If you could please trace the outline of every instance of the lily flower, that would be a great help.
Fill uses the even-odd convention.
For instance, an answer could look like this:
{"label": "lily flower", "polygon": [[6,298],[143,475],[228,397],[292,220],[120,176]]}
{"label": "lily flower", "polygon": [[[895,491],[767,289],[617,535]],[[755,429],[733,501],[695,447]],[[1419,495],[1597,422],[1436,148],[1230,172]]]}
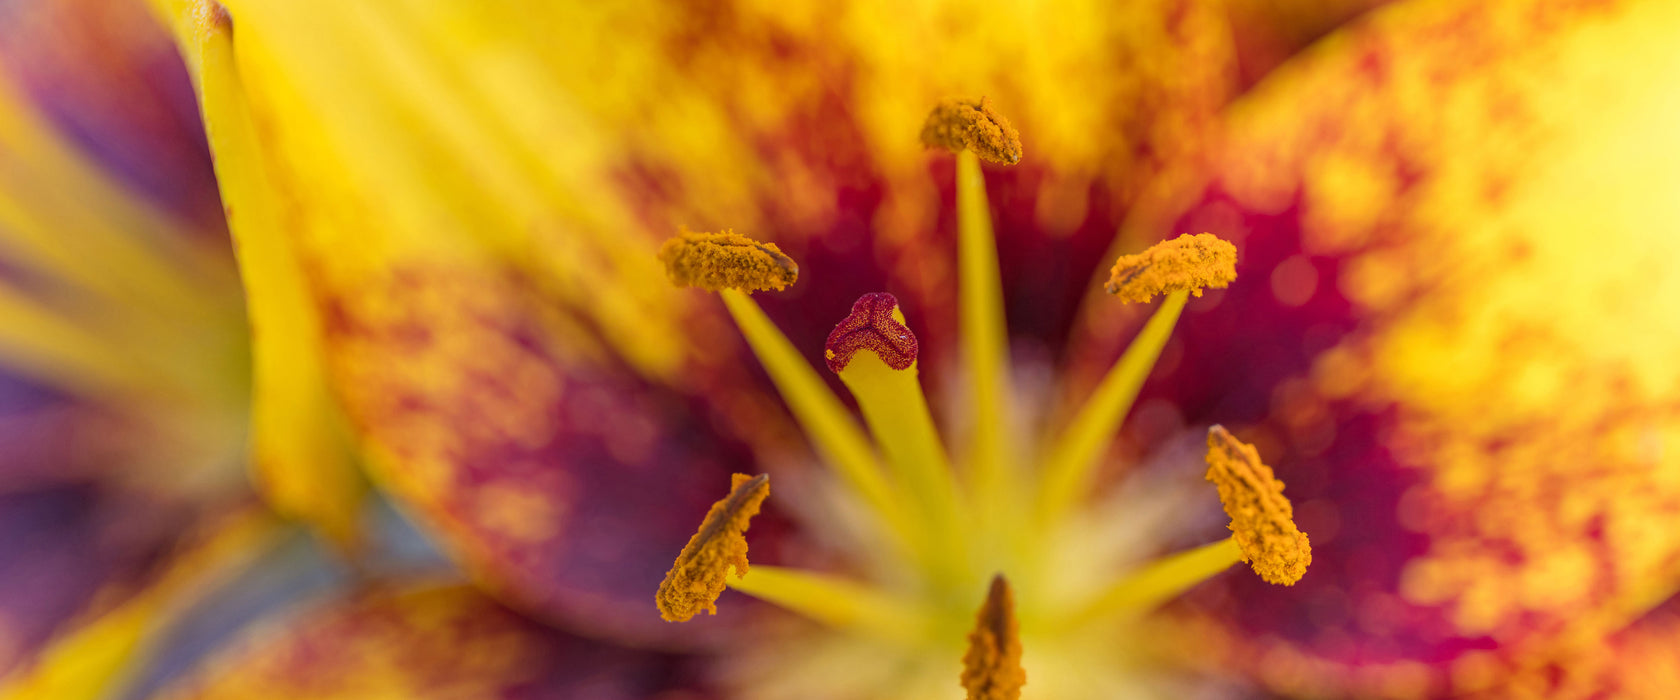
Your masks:
{"label": "lily flower", "polygon": [[[1680,139],[1675,138],[1680,12],[1664,2],[1398,2],[1370,12],[1295,53],[1362,3],[1299,3],[1301,23],[1271,3],[1145,2],[1065,13],[1032,6],[726,4],[718,7],[290,0],[153,0],[179,45],[198,98],[251,325],[250,413],[252,481],[275,511],[314,528],[362,577],[262,619],[214,652],[167,655],[90,686],[89,697],[656,697],[1183,697],[1237,686],[1303,696],[1670,696],[1679,679],[1636,662],[1672,656],[1680,540],[1666,524],[1679,509],[1680,277],[1666,270],[1680,245]],[[465,575],[464,581],[378,565],[383,540],[364,525],[363,475]],[[26,680],[115,654],[107,636],[57,639]],[[184,593],[156,616],[217,621],[220,608]],[[296,563],[269,550],[253,576],[217,589],[230,595]],[[150,642],[195,640],[190,623]],[[195,368],[166,343],[149,350]]]}

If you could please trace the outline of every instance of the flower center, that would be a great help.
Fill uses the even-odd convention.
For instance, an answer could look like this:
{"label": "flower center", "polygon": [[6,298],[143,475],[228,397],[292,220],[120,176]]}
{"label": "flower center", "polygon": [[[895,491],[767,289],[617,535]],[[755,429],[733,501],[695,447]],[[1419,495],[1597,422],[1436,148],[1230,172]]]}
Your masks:
{"label": "flower center", "polygon": [[1151,562],[1067,552],[1102,515],[1092,506],[1096,468],[1169,336],[1189,296],[1234,280],[1236,250],[1212,235],[1185,236],[1118,261],[1107,289],[1125,302],[1166,298],[1071,422],[1041,443],[1041,459],[1029,470],[1009,459],[1021,437],[1010,432],[1013,399],[995,248],[979,160],[1015,163],[1022,153],[1017,135],[988,102],[953,100],[936,107],[922,133],[929,146],[957,150],[960,330],[974,412],[974,422],[954,466],[930,413],[919,379],[918,343],[894,296],[885,293],[865,294],[829,336],[824,359],[856,400],[868,434],[746,292],[790,285],[798,268],[774,247],[738,235],[681,233],[660,251],[674,282],[716,290],[816,451],[833,468],[833,501],[864,524],[866,567],[845,576],[760,565],[747,570],[742,532],[755,509],[737,508],[747,476],[736,475],[735,492],[718,503],[661,586],[660,610],[679,600],[683,619],[703,608],[711,613],[724,584],[821,624],[796,645],[761,650],[778,671],[751,683],[752,696],[842,696],[816,671],[824,662],[897,669],[883,677],[855,670],[856,695],[904,694],[924,677],[936,698],[967,688],[970,698],[1019,698],[1024,677],[1028,697],[1099,696],[1109,685],[1091,680],[1115,673],[1101,632],[1135,621],[1165,601],[1239,561],[1250,561],[1268,581],[1289,585],[1302,576],[1310,559],[1306,537],[1294,528],[1287,499],[1255,451],[1218,426],[1210,434],[1209,473],[1232,520],[1233,537]]}

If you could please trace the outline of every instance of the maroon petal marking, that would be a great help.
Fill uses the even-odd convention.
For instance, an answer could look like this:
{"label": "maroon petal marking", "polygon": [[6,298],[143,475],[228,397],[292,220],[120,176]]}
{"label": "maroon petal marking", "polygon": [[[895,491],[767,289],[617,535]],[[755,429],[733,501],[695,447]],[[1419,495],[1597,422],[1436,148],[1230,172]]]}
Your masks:
{"label": "maroon petal marking", "polygon": [[[1230,235],[1241,251],[1238,283],[1189,306],[1121,439],[1124,453],[1152,452],[1187,427],[1223,420],[1266,444],[1316,550],[1314,572],[1293,589],[1277,589],[1251,577],[1219,578],[1185,600],[1190,609],[1216,610],[1232,624],[1239,661],[1220,660],[1224,669],[1312,669],[1291,687],[1309,687],[1333,672],[1358,681],[1383,668],[1428,669],[1439,693],[1493,656],[1530,666],[1525,654],[1581,632],[1580,623],[1619,606],[1641,585],[1671,586],[1680,549],[1658,538],[1637,556],[1625,556],[1618,536],[1680,513],[1680,492],[1649,477],[1653,462],[1611,448],[1616,438],[1680,416],[1676,393],[1628,391],[1633,366],[1575,351],[1590,333],[1510,312],[1485,322],[1461,312],[1489,302],[1482,282],[1502,278],[1518,289],[1606,278],[1589,258],[1572,270],[1544,257],[1549,236],[1559,235],[1535,205],[1545,174],[1584,141],[1625,127],[1613,110],[1596,117],[1556,109],[1558,95],[1615,94],[1654,100],[1662,92],[1634,90],[1640,74],[1604,71],[1569,48],[1588,34],[1637,27],[1651,5],[1604,3],[1552,6],[1494,3],[1451,8],[1417,3],[1354,26],[1256,93],[1241,113],[1205,156],[1207,178],[1134,208],[1130,232],[1158,237],[1191,225]],[[1443,329],[1441,346],[1498,345],[1501,371],[1547,366],[1572,398],[1597,395],[1605,401],[1546,402],[1546,410],[1509,411],[1503,382],[1478,383],[1470,399],[1419,400],[1417,395],[1470,373],[1448,362],[1435,363],[1421,381],[1381,363],[1401,330],[1429,325]],[[1102,348],[1101,358],[1074,360],[1095,378],[1130,335],[1119,314],[1094,304],[1082,325],[1081,352]],[[1601,235],[1623,247],[1664,240],[1657,229],[1605,226]],[[1579,578],[1554,599],[1506,593],[1566,574]],[[1372,260],[1391,260],[1381,298],[1360,287]],[[1324,188],[1350,180],[1349,171],[1374,183],[1364,202]],[[1500,416],[1502,424],[1436,418],[1443,406]],[[1625,304],[1603,303],[1606,319],[1631,319],[1643,301],[1635,295]],[[1535,221],[1471,231],[1457,221]],[[1620,175],[1617,163],[1593,161],[1606,178]],[[1519,78],[1545,64],[1543,84]],[[1482,341],[1457,331],[1475,325]],[[1359,688],[1320,692],[1362,696]]]}
{"label": "maroon petal marking", "polygon": [[676,551],[689,538],[732,469],[747,469],[754,461],[741,444],[721,435],[709,405],[658,385],[594,348],[597,341],[579,326],[558,326],[553,304],[518,273],[471,266],[401,264],[329,298],[327,350],[337,392],[371,453],[375,479],[496,596],[553,623],[608,638],[698,641],[725,618],[696,621],[678,632],[648,606]]}
{"label": "maroon petal marking", "polygon": [[899,302],[890,293],[867,293],[855,302],[849,315],[838,324],[828,337],[825,349],[827,367],[838,375],[847,365],[858,350],[872,350],[890,367],[896,370],[906,369],[917,360],[918,344],[914,333],[894,317]]}

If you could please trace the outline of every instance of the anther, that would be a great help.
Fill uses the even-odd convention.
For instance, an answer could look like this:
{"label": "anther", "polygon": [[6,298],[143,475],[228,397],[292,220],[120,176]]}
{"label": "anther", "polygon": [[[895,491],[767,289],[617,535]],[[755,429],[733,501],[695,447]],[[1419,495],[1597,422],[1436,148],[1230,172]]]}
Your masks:
{"label": "anther", "polygon": [[201,0],[193,5],[193,17],[196,24],[202,32],[207,34],[215,30],[223,30],[231,28],[232,22],[229,13],[221,3],[210,0]]}
{"label": "anther", "polygon": [[663,619],[673,622],[687,621],[703,609],[709,614],[716,614],[716,601],[726,586],[726,576],[732,567],[738,579],[748,572],[747,545],[744,534],[752,517],[757,514],[769,491],[767,473],[756,476],[733,474],[731,494],[713,505],[696,533],[681,551],[657,592],[656,603]]}
{"label": "anther", "polygon": [[1121,256],[1114,265],[1105,288],[1108,293],[1116,295],[1124,302],[1149,302],[1155,295],[1187,290],[1199,298],[1204,288],[1226,288],[1235,277],[1236,250],[1234,245],[1211,234],[1203,233],[1195,235],[1184,234],[1175,239],[1158,243],[1142,253]]}
{"label": "anther", "polygon": [[1021,159],[1023,152],[1019,134],[1001,114],[997,112],[988,98],[982,97],[977,101],[955,98],[948,98],[939,102],[929,114],[921,132],[921,140],[928,148],[945,148],[957,153],[967,148],[986,161],[1005,164],[1015,164]]}
{"label": "anther", "polygon": [[1298,529],[1293,520],[1292,505],[1283,494],[1284,483],[1276,479],[1271,468],[1262,463],[1255,448],[1238,440],[1222,427],[1217,425],[1209,429],[1207,460],[1209,467],[1206,478],[1215,484],[1225,511],[1231,519],[1230,529],[1244,561],[1249,562],[1256,573],[1269,583],[1291,586],[1303,576],[1311,562],[1311,551],[1308,537]]}
{"label": "anther", "polygon": [[1026,682],[1026,675],[1021,663],[1022,649],[1011,590],[1006,579],[999,573],[992,580],[987,598],[978,612],[974,630],[968,636],[969,646],[964,656],[961,683],[966,690],[968,700],[1017,700]]}
{"label": "anther", "polygon": [[798,276],[798,265],[773,243],[762,243],[728,230],[721,233],[698,233],[684,230],[663,244],[658,254],[671,281],[678,286],[693,286],[712,291],[735,289],[747,292],[759,290],[781,290],[794,283]]}
{"label": "anther", "polygon": [[825,349],[825,359],[830,370],[838,374],[850,363],[854,354],[861,349],[875,352],[885,364],[895,370],[907,369],[917,360],[918,344],[914,333],[906,326],[895,297],[888,293],[870,293],[862,296],[855,302],[849,315],[838,324],[828,337]]}

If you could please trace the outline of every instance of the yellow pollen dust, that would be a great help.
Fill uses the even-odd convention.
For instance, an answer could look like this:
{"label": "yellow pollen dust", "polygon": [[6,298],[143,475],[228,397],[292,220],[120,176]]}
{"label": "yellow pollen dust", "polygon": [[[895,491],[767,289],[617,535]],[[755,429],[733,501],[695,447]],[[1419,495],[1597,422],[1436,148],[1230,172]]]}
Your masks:
{"label": "yellow pollen dust", "polygon": [[759,512],[761,504],[769,494],[768,475],[733,474],[731,494],[713,505],[698,530],[681,551],[656,593],[656,603],[664,620],[672,622],[685,622],[702,610],[716,615],[716,601],[726,586],[726,576],[732,567],[738,579],[748,572],[747,545],[744,535],[751,518]]}
{"label": "yellow pollen dust", "polygon": [[1006,579],[1000,574],[993,577],[988,595],[977,615],[975,628],[968,636],[969,646],[964,656],[961,683],[966,690],[968,700],[1018,700],[1026,681],[1026,675],[1021,663],[1022,651],[1012,592]]}
{"label": "yellow pollen dust", "polygon": [[1236,250],[1234,245],[1211,234],[1203,233],[1195,235],[1184,234],[1175,239],[1161,242],[1138,254],[1121,256],[1114,265],[1105,288],[1108,293],[1118,296],[1122,302],[1148,302],[1157,295],[1186,290],[1199,297],[1204,288],[1225,288],[1235,279]]}
{"label": "yellow pollen dust", "polygon": [[1276,479],[1271,468],[1262,463],[1255,448],[1238,440],[1222,427],[1210,427],[1206,460],[1209,466],[1206,479],[1216,485],[1225,511],[1232,521],[1230,527],[1243,559],[1268,583],[1291,586],[1303,576],[1311,562],[1311,551],[1308,537],[1295,526],[1291,504],[1283,494],[1284,483]]}
{"label": "yellow pollen dust", "polygon": [[945,148],[957,153],[967,148],[986,161],[1004,164],[1016,164],[1021,159],[1023,152],[1019,134],[1002,115],[995,110],[989,98],[983,97],[977,101],[955,98],[948,98],[939,102],[929,114],[921,132],[921,140],[928,148]]}
{"label": "yellow pollen dust", "polygon": [[794,283],[798,276],[798,265],[773,243],[762,243],[729,230],[719,233],[700,233],[684,230],[663,244],[658,254],[671,281],[678,286],[691,286],[713,291],[732,289],[748,292],[760,290],[781,290]]}

